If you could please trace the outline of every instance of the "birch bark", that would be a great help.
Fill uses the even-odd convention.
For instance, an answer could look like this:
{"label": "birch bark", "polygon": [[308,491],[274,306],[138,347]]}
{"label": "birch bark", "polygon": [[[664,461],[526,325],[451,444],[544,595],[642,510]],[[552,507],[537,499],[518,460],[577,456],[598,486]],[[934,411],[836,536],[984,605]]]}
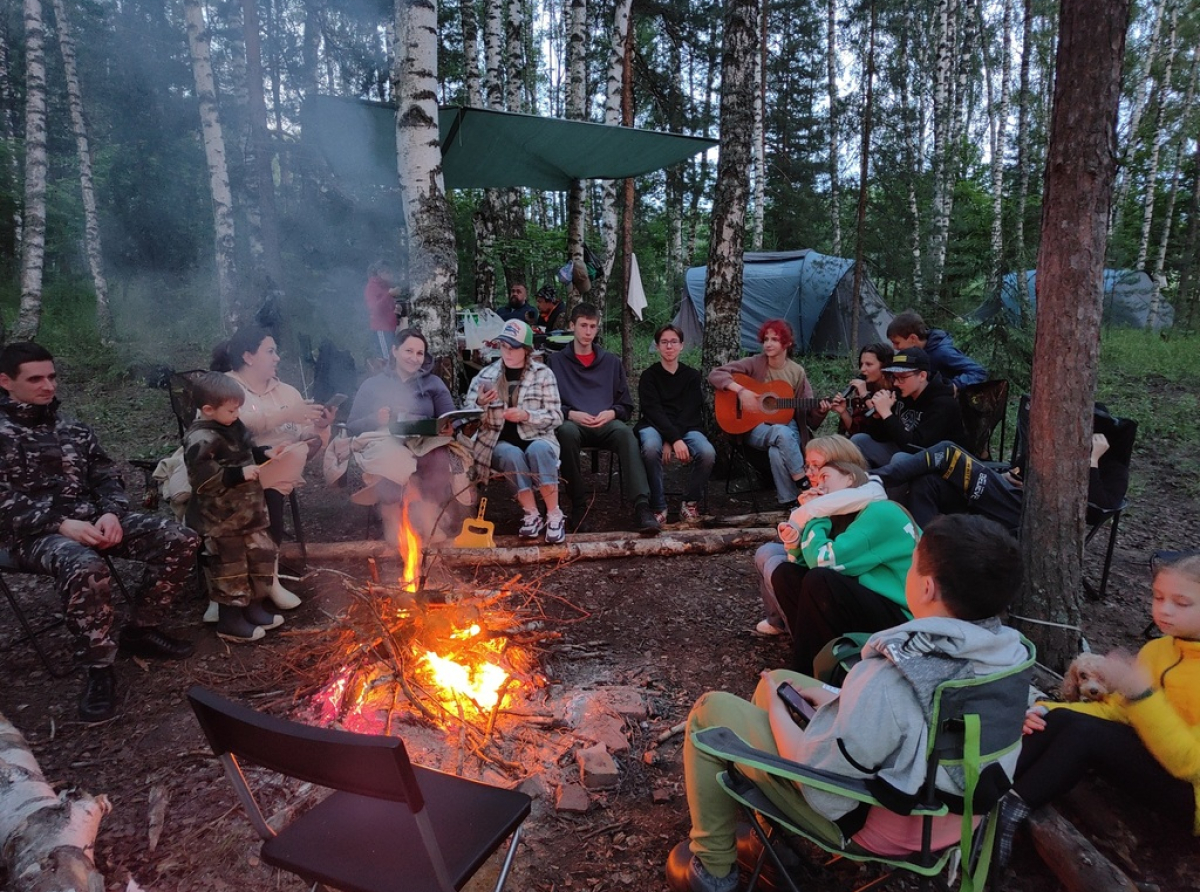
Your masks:
{"label": "birch bark", "polygon": [[196,87],[214,216],[214,241],[219,303],[222,322],[229,330],[236,329],[248,315],[238,296],[235,251],[235,229],[225,143],[218,108],[209,41],[209,32],[199,0],[182,0],[194,79]]}
{"label": "birch bark", "polygon": [[1157,188],[1158,170],[1163,140],[1164,116],[1171,88],[1176,47],[1178,6],[1171,4],[1165,62],[1162,77],[1155,90],[1156,96],[1154,122],[1151,137],[1151,146],[1145,179],[1145,188],[1143,196],[1143,219],[1136,264],[1136,269],[1144,269],[1147,261]]}
{"label": "birch bark", "polygon": [[[1022,274],[1028,267],[1025,239],[1025,221],[1030,172],[1030,103],[1032,98],[1030,88],[1031,58],[1033,54],[1033,0],[1023,0],[1022,37],[1022,46],[1019,75],[1017,137],[1017,199],[1015,237],[1015,269]],[[1027,300],[1024,289],[1020,289],[1023,322]]]}
{"label": "birch bark", "polygon": [[1004,184],[1004,161],[1006,149],[1007,122],[1009,111],[1011,66],[1010,61],[1013,0],[1003,0],[1001,32],[1000,98],[993,115],[993,140],[991,164],[992,198],[991,250],[992,254],[992,264],[985,292],[989,297],[998,292],[1004,271],[1003,210]]}
{"label": "birch bark", "polygon": [[[605,92],[604,125],[617,126],[621,124],[623,84],[627,39],[631,25],[632,0],[617,0],[614,11],[614,19]],[[617,251],[617,201],[618,183],[614,180],[602,180],[601,211],[600,230],[602,242],[602,274],[594,285],[591,294],[593,300],[600,309],[604,306]]]}
{"label": "birch bark", "polygon": [[840,256],[842,239],[840,213],[838,137],[837,41],[836,24],[836,10],[837,0],[827,0],[826,9],[826,64],[829,128],[829,152],[831,251],[834,256]]}
{"label": "birch bark", "polygon": [[24,227],[21,248],[20,304],[13,334],[16,340],[32,340],[37,336],[41,317],[46,223],[47,157],[47,105],[44,43],[45,35],[41,0],[24,0],[24,20],[26,44],[26,85]]}
{"label": "birch bark", "polygon": [[[568,119],[586,120],[586,87],[587,13],[586,0],[567,0],[568,14],[567,68],[568,72],[566,110]],[[570,260],[582,263],[585,234],[585,194],[583,181],[574,181],[569,191],[567,206],[567,253]],[[569,288],[567,307],[571,308],[578,302],[580,293],[573,284]],[[599,306],[602,324],[604,319],[604,307]]]}
{"label": "birch bark", "polygon": [[437,8],[433,0],[396,0],[394,9],[395,35],[394,60],[398,110],[396,135],[399,183],[408,238],[407,266],[413,306],[413,323],[425,333],[439,374],[456,393],[461,362],[457,346],[455,312],[457,301],[457,260],[452,217],[444,186],[438,124],[437,87],[438,32]]}
{"label": "birch bark", "polygon": [[1158,56],[1167,0],[1157,0],[1153,15],[1153,24],[1140,76],[1132,92],[1134,99],[1127,133],[1121,143],[1121,151],[1117,175],[1116,197],[1113,206],[1111,230],[1119,226],[1131,183],[1131,178],[1128,165],[1137,144],[1138,134],[1142,118],[1151,99],[1155,86],[1153,72]]}

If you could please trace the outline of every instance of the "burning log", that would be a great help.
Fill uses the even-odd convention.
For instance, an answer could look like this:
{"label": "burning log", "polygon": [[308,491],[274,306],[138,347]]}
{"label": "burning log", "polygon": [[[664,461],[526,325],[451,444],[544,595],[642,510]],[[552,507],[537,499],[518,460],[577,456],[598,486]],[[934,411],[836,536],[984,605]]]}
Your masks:
{"label": "burning log", "polygon": [[0,713],[0,849],[4,855],[10,889],[19,892],[46,889],[87,891],[104,887],[104,877],[96,870],[93,858],[96,834],[101,820],[111,807],[105,795],[95,797],[77,790],[69,790],[57,795],[45,780],[21,733]]}
{"label": "burning log", "polygon": [[[562,545],[529,545],[514,537],[498,537],[495,549],[459,548],[448,544],[429,547],[425,552],[426,559],[437,558],[455,566],[512,565],[561,562],[576,560],[601,560],[640,556],[664,556],[714,554],[755,546],[771,540],[777,535],[775,528],[684,529],[667,531],[656,537],[644,537],[622,532],[571,535]],[[307,543],[307,553],[309,561],[356,561],[395,557],[395,548],[380,540],[336,543]],[[283,548],[285,560],[294,546],[286,543]]]}

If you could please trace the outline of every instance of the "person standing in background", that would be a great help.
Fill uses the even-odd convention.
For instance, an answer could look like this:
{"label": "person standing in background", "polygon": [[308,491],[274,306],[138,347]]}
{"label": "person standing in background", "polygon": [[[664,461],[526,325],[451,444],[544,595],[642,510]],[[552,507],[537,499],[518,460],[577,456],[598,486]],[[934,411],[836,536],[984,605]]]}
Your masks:
{"label": "person standing in background", "polygon": [[392,340],[399,322],[395,309],[395,298],[400,290],[393,285],[394,274],[386,262],[379,259],[368,267],[368,280],[364,290],[364,301],[368,313],[370,326],[379,354],[384,360],[391,361]]}

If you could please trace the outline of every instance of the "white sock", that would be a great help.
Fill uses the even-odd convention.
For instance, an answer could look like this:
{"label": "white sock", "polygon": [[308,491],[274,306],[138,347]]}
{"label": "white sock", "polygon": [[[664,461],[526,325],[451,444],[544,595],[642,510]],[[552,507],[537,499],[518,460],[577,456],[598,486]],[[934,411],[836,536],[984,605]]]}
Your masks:
{"label": "white sock", "polygon": [[564,516],[563,512],[560,507],[553,510],[548,511],[546,517],[547,521],[555,521],[562,520]]}

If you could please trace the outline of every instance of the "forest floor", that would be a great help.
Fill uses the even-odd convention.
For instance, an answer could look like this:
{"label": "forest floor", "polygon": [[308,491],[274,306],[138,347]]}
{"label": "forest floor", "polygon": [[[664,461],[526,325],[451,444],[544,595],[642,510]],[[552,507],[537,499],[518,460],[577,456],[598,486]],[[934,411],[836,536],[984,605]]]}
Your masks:
{"label": "forest floor", "polygon": [[[761,669],[787,662],[787,642],[753,635],[760,608],[750,549],[703,557],[656,557],[520,567],[521,582],[543,605],[546,626],[563,637],[542,649],[544,684],[528,693],[533,712],[576,692],[630,687],[642,694],[647,713],[625,723],[629,752],[618,754],[618,786],[591,794],[586,813],[556,809],[553,785],[578,774],[571,741],[557,725],[546,731],[545,761],[503,769],[455,753],[460,733],[401,718],[395,730],[417,740],[415,757],[501,783],[540,790],[508,888],[516,890],[662,889],[665,856],[689,829],[683,785],[680,733],[655,742],[684,719],[693,701],[708,689],[723,689],[749,696]],[[260,864],[256,840],[182,696],[196,682],[278,715],[309,714],[319,647],[349,604],[348,589],[366,583],[366,563],[311,564],[295,588],[305,602],[265,644],[230,648],[198,623],[204,604],[198,594],[180,606],[180,627],[198,643],[197,656],[180,663],[118,662],[122,711],[108,723],[89,726],[76,721],[79,675],[60,681],[48,676],[27,645],[13,641],[7,621],[0,653],[0,710],[24,733],[48,780],[58,788],[75,786],[110,797],[114,809],[100,827],[95,857],[110,889],[125,889],[130,879],[153,890],[305,889],[300,880]],[[1191,486],[1160,485],[1194,462],[1194,444],[1166,441],[1141,443],[1135,457],[1131,507],[1122,520],[1107,598],[1085,604],[1084,631],[1094,650],[1139,649],[1149,617],[1149,557],[1154,551],[1200,544],[1200,512]],[[1200,889],[1200,856],[1185,831],[1162,826],[1144,810],[1117,800],[1120,826],[1082,827],[1146,889]],[[96,426],[114,454],[166,454],[174,435],[163,394],[134,384],[97,383],[63,393],[65,401]],[[347,505],[344,490],[328,491],[313,485],[302,492],[309,541],[350,541],[364,536],[366,510]],[[1000,873],[993,888],[1049,892],[1059,886],[1024,836],[1013,865]],[[593,515],[599,529],[620,530],[629,519],[615,489],[597,494]],[[46,621],[56,606],[44,584],[20,579],[18,591],[29,612]],[[749,511],[748,496],[726,496],[724,480],[710,484],[709,514],[732,515]],[[500,534],[514,534],[518,512],[493,486],[490,513]],[[486,588],[511,581],[518,571],[508,568],[460,575],[462,587]],[[297,788],[287,786],[270,791],[267,812],[295,807]],[[161,839],[150,845],[151,798],[166,803]],[[814,889],[850,888],[860,876],[833,870]],[[1097,579],[1106,533],[1089,547],[1085,572]],[[66,658],[68,645],[60,629],[44,637],[51,652]],[[140,496],[140,473],[127,475],[134,498]],[[499,733],[520,737],[509,718]],[[394,577],[399,569],[383,564],[383,579]]]}

